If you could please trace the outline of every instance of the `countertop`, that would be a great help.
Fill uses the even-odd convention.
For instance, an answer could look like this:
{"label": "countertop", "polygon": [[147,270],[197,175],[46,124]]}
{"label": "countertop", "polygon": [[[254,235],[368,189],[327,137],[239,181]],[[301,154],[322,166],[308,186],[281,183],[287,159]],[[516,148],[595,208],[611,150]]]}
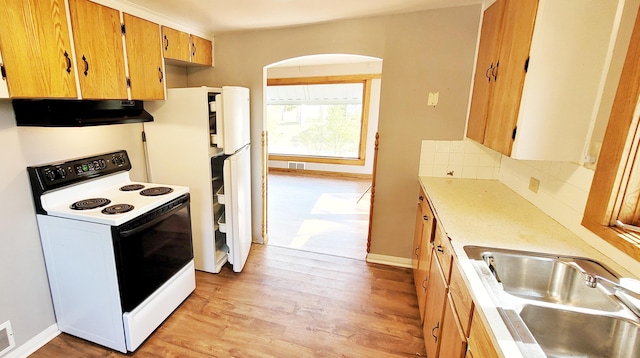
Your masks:
{"label": "countertop", "polygon": [[523,356],[501,318],[493,302],[473,267],[463,248],[467,245],[485,246],[550,253],[555,254],[589,257],[602,263],[623,276],[629,272],[589,245],[583,240],[505,185],[496,180],[482,180],[427,177],[419,177],[420,183],[431,203],[437,218],[451,241],[457,261],[476,305],[476,309],[494,335],[494,342],[503,355],[510,358]]}

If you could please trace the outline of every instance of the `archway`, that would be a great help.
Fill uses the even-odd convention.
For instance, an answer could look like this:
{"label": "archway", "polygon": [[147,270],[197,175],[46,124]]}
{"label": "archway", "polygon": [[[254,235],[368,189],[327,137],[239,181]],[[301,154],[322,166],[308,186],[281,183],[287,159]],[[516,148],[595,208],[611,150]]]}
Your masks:
{"label": "archway", "polygon": [[[322,203],[341,206],[344,215],[346,204],[351,205],[355,201],[353,208],[358,214],[362,214],[362,202],[366,204],[366,222],[362,223],[362,215],[357,215],[358,221],[352,216],[336,220],[348,220],[341,223],[327,222],[326,215],[324,220],[299,218],[299,228],[292,228],[296,233],[280,231],[280,235],[286,235],[289,247],[362,259],[366,259],[371,223],[371,201],[368,195],[374,192],[375,157],[382,64],[382,59],[367,56],[340,54],[325,54],[292,58],[263,67],[263,123],[262,144],[262,204],[263,208],[262,227],[262,234],[265,244],[269,244],[270,232],[269,197],[269,169],[294,173],[298,175],[305,174],[329,176],[341,180],[368,180],[353,199],[353,193],[341,193],[342,197],[329,199],[323,193]],[[361,149],[355,160],[331,160],[321,155],[296,155],[291,157],[270,153],[275,133],[268,123],[267,107],[274,102],[275,97],[280,98],[282,104],[293,104],[282,100],[282,96],[269,91],[275,80],[301,84],[318,83],[322,84],[353,83],[362,82],[362,118],[359,142]],[[337,230],[342,224],[342,236],[346,225],[365,226],[361,242],[351,247],[351,251],[342,253],[335,251],[335,246],[324,246],[318,250],[317,243],[324,234],[324,240],[331,235],[330,226]],[[323,233],[314,236],[309,230],[313,227],[322,227]],[[281,237],[277,244],[282,246],[284,242]],[[340,198],[346,200],[350,194],[349,202],[341,202]],[[304,91],[308,93],[311,87],[305,87]],[[298,224],[292,221],[290,227]],[[316,93],[315,97],[324,96]],[[287,98],[293,96],[288,92]],[[315,207],[316,215],[319,209]]]}

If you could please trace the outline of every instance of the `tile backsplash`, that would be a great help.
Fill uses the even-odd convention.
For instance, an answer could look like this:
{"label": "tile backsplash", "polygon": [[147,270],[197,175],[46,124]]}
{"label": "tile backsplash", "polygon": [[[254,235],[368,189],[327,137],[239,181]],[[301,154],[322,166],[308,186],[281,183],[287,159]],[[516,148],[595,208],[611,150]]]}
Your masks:
{"label": "tile backsplash", "polygon": [[475,179],[498,179],[501,159],[501,155],[471,140],[449,141],[441,141],[425,140],[422,142],[419,175],[422,176],[449,177]]}
{"label": "tile backsplash", "polygon": [[495,179],[503,183],[551,217],[600,251],[631,269],[633,267],[636,272],[640,272],[640,264],[595,235],[581,225],[582,219],[594,173],[593,169],[589,169],[578,163],[566,162],[516,160],[502,155],[471,140],[451,141],[441,141],[423,140],[419,172],[420,176],[450,177],[476,179]]}

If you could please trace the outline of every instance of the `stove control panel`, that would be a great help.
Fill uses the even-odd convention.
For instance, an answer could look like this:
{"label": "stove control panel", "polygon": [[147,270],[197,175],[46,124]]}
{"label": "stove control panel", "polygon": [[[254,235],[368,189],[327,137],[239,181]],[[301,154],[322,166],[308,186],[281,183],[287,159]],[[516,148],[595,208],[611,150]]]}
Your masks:
{"label": "stove control panel", "polygon": [[33,190],[40,195],[47,191],[78,183],[87,180],[121,171],[127,171],[131,169],[131,165],[126,151],[123,150],[115,152],[102,154],[84,158],[78,158],[60,162],[45,164],[27,168],[30,178]]}

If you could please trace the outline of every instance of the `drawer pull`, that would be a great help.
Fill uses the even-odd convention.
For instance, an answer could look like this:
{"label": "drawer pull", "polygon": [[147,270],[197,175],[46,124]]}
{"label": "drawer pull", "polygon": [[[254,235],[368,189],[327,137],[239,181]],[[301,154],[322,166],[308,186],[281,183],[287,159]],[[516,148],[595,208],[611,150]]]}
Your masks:
{"label": "drawer pull", "polygon": [[437,322],[436,326],[433,327],[431,333],[434,339],[434,343],[436,343],[438,338],[435,334],[434,335],[435,330],[439,328],[439,322]]}

